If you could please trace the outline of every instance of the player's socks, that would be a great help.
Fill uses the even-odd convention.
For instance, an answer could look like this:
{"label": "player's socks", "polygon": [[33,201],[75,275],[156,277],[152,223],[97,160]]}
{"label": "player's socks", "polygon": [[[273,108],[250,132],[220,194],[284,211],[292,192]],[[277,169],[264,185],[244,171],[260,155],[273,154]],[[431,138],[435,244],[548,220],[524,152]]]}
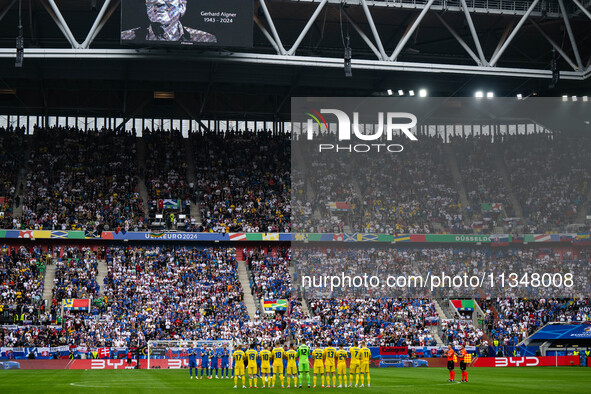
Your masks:
{"label": "player's socks", "polygon": [[294,385],[294,387],[297,387],[298,379],[298,378],[295,374],[293,377]]}
{"label": "player's socks", "polygon": [[245,379],[246,379],[243,375],[242,380],[242,384],[244,388],[245,386]]}
{"label": "player's socks", "polygon": [[451,371],[451,380],[454,381],[455,379],[455,371]]}
{"label": "player's socks", "polygon": [[356,383],[354,384],[358,385],[360,376],[359,375],[361,374],[355,374]]}
{"label": "player's socks", "polygon": [[361,384],[362,386],[364,383],[364,375],[363,374],[359,374],[362,376],[360,376]]}
{"label": "player's socks", "polygon": [[325,383],[325,377],[323,374],[321,377],[322,387],[324,387]]}
{"label": "player's socks", "polygon": [[234,376],[234,380],[235,386],[237,386],[237,382],[238,380],[237,376]]}
{"label": "player's socks", "polygon": [[371,374],[367,373],[367,378],[368,388],[370,384],[370,375]]}
{"label": "player's socks", "polygon": [[316,374],[313,378],[313,385],[316,386],[317,382],[317,378]]}
{"label": "player's socks", "polygon": [[338,380],[339,382],[339,386],[342,386],[342,376],[339,376]]}
{"label": "player's socks", "polygon": [[310,376],[309,372],[304,373],[306,374],[306,381],[309,388],[310,386]]}
{"label": "player's socks", "polygon": [[336,375],[334,375],[332,376],[333,386],[336,386],[336,382],[337,378]]}

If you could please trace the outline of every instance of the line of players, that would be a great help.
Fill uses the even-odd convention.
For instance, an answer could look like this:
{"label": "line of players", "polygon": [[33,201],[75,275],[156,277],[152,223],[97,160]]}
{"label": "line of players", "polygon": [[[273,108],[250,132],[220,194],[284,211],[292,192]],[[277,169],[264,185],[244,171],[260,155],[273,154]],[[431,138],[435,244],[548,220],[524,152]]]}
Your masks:
{"label": "line of players", "polygon": [[[248,350],[238,346],[232,355],[234,364],[234,388],[238,388],[238,380],[242,379],[242,387],[245,388],[246,372],[248,373],[249,388],[257,388],[258,370],[257,361],[260,361],[260,377],[263,383],[262,388],[274,388],[278,376],[283,389],[287,379],[287,388],[291,388],[290,379],[295,387],[302,388],[305,376],[308,388],[311,388],[310,375],[310,357],[313,361],[313,387],[317,388],[318,378],[320,376],[322,388],[331,388],[331,376],[333,386],[338,388],[347,387],[347,358],[350,358],[349,379],[349,387],[353,387],[354,379],[356,388],[361,380],[360,387],[364,387],[364,381],[366,376],[368,388],[370,384],[369,362],[371,358],[371,351],[364,342],[360,345],[356,342],[346,351],[341,344],[338,348],[331,346],[323,348],[317,347],[312,351],[305,343],[296,348],[295,344],[282,347],[280,343],[275,344],[274,349],[269,346],[258,352],[252,344]],[[284,359],[287,363],[284,369]],[[337,377],[339,382],[337,387]]]}
{"label": "line of players", "polygon": [[[224,370],[225,372],[225,378],[230,380],[229,371],[229,363],[230,353],[226,344],[224,344],[221,353],[213,350],[212,348],[205,348],[200,354],[195,347],[187,350],[188,355],[190,378],[193,379],[193,370],[195,370],[195,379],[203,379],[203,374],[205,370],[206,379],[213,379],[215,370],[215,379],[224,378]],[[198,378],[197,367],[197,358],[199,354],[201,358],[201,376]],[[218,368],[221,358],[221,374],[218,378]]]}

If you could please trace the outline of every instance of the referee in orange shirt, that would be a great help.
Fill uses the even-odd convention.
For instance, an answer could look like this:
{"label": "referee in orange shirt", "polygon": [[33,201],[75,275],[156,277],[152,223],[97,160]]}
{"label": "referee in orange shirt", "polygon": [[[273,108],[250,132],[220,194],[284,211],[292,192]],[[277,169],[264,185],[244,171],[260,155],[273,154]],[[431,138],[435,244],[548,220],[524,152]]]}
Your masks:
{"label": "referee in orange shirt", "polygon": [[460,367],[462,375],[462,379],[461,382],[468,382],[467,375],[467,365],[472,362],[471,361],[472,356],[467,352],[464,345],[461,345],[460,356]]}
{"label": "referee in orange shirt", "polygon": [[454,358],[456,357],[456,353],[453,349],[452,345],[448,345],[448,350],[446,354],[447,356],[447,369],[449,370],[450,376],[449,382],[454,382],[455,378],[454,365]]}

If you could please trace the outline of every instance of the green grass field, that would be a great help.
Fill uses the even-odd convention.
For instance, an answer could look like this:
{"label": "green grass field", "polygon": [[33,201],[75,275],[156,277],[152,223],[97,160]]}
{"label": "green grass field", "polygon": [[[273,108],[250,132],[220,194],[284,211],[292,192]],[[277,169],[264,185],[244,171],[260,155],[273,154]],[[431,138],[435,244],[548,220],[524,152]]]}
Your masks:
{"label": "green grass field", "polygon": [[[569,392],[578,393],[591,392],[591,368],[577,367],[541,367],[537,368],[469,368],[469,383],[448,383],[448,370],[441,368],[405,368],[371,369],[371,388],[321,389],[309,390],[318,393],[341,392],[388,393],[395,392],[438,392],[468,393],[489,392],[508,393],[541,392],[562,393]],[[152,392],[156,393],[179,392],[208,392],[220,394],[240,392],[243,388],[233,389],[233,380],[190,380],[188,370],[102,370],[98,371],[84,370],[0,370],[0,393],[113,393]],[[308,390],[274,388],[264,390],[270,393],[288,393]],[[458,369],[456,373],[456,379],[460,374]]]}

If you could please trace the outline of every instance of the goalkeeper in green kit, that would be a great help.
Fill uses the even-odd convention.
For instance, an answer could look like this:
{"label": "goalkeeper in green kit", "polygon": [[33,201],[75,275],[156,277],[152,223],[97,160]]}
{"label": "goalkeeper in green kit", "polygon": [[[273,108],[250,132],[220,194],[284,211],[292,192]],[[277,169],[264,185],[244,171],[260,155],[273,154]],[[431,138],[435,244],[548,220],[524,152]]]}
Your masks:
{"label": "goalkeeper in green kit", "polygon": [[308,388],[310,388],[309,364],[309,358],[311,354],[310,349],[308,346],[302,343],[297,349],[298,361],[299,361],[298,366],[299,378],[300,384],[299,388],[302,388],[303,379],[302,378],[302,373],[304,373],[306,377],[306,381],[308,385]]}

